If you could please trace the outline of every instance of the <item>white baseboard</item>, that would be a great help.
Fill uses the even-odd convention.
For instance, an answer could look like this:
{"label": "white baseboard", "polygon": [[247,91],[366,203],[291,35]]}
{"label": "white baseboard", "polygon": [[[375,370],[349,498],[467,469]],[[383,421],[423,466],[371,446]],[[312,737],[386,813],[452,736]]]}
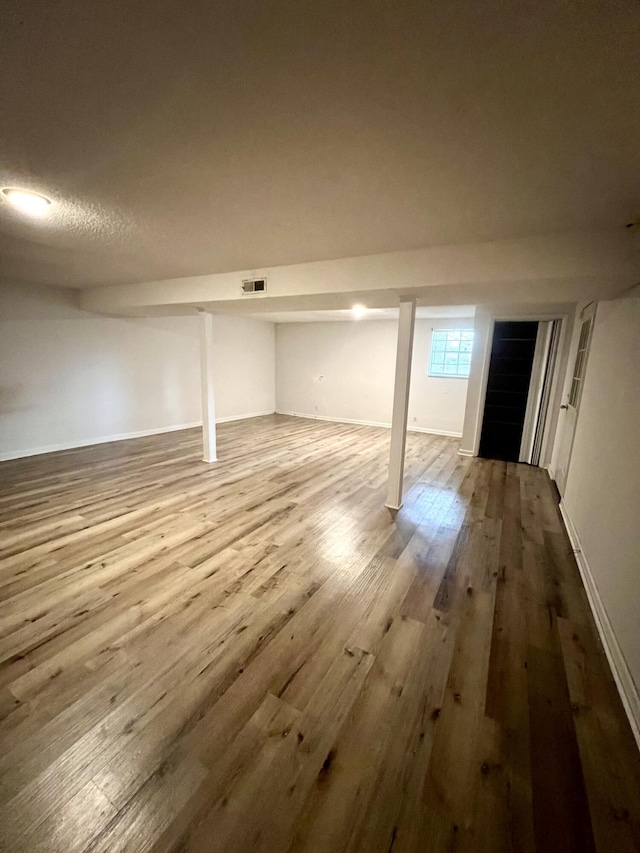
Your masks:
{"label": "white baseboard", "polygon": [[275,413],[273,409],[270,410],[252,413],[221,418],[216,418],[216,424],[225,423],[260,417],[271,415]]}
{"label": "white baseboard", "polygon": [[559,507],[578,566],[601,640],[624,707],[628,717],[636,743],[640,750],[640,696],[617,639],[598,590],[575,528],[568,514],[563,499]]}
{"label": "white baseboard", "polygon": [[[0,462],[66,450],[76,449],[84,447],[148,436],[201,427],[202,421],[192,422],[126,433],[121,433],[95,438],[79,440],[17,451],[11,451],[4,453],[0,453]],[[274,414],[273,409],[266,412],[262,412],[216,419],[216,423],[224,423]]]}
{"label": "white baseboard", "polygon": [[[326,422],[343,423],[368,426],[390,429],[392,424],[386,422],[375,422],[366,420],[331,417],[322,415],[301,413],[299,412],[276,410],[276,414],[308,419],[326,421]],[[448,431],[409,425],[408,431],[424,433],[459,438],[463,435],[461,432]]]}
{"label": "white baseboard", "polygon": [[431,428],[414,426],[408,425],[408,431],[425,433],[429,434],[438,435],[449,437],[460,438],[462,437],[462,432],[442,430]]}
{"label": "white baseboard", "polygon": [[460,448],[458,451],[458,455],[466,457],[474,457],[475,453],[471,450]]}
{"label": "white baseboard", "polygon": [[203,422],[199,421],[127,433],[123,433],[88,439],[77,440],[58,444],[5,453],[0,453],[0,461],[4,461],[66,450],[74,449],[135,438],[188,429],[201,426]]}
{"label": "white baseboard", "polygon": [[311,414],[289,411],[276,410],[276,414],[306,419],[340,423],[344,423],[385,428],[390,428],[390,424],[386,423],[344,418],[337,418],[324,416],[315,414]]}

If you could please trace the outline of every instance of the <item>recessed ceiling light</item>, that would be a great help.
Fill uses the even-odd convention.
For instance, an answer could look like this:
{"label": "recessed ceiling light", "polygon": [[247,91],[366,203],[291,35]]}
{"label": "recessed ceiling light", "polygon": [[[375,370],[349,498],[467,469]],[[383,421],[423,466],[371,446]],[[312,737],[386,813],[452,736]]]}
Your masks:
{"label": "recessed ceiling light", "polygon": [[31,191],[17,188],[5,187],[0,191],[5,200],[14,207],[25,214],[34,217],[41,217],[47,214],[52,204],[51,200],[41,194]]}
{"label": "recessed ceiling light", "polygon": [[352,308],[352,312],[354,319],[358,319],[362,318],[365,314],[367,310],[365,306],[361,305],[354,305]]}

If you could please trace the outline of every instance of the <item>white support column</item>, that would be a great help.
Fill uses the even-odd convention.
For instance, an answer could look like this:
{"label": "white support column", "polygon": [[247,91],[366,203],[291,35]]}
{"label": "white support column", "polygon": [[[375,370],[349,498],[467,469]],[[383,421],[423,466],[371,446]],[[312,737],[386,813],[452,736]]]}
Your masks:
{"label": "white support column", "polygon": [[395,511],[399,510],[402,504],[404,464],[408,414],[411,368],[415,320],[416,303],[415,299],[403,299],[400,303],[394,394],[390,450],[388,491],[386,505],[389,509]]}
{"label": "white support column", "polygon": [[203,436],[203,458],[205,462],[213,462],[217,461],[216,448],[216,434],[215,401],[213,371],[214,360],[213,355],[213,315],[205,311],[200,311],[199,316],[202,406]]}

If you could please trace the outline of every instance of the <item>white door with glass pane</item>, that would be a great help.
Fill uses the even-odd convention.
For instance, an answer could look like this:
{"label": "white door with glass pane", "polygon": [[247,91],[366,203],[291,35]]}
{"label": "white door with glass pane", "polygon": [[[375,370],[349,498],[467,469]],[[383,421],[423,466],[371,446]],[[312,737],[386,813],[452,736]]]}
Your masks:
{"label": "white door with glass pane", "polygon": [[469,378],[474,331],[467,329],[433,329],[429,362],[429,376],[434,377]]}
{"label": "white door with glass pane", "polygon": [[559,449],[556,462],[556,470],[555,474],[556,484],[561,495],[564,495],[580,404],[587,365],[588,355],[595,315],[596,306],[594,302],[582,312],[578,346],[574,363],[571,383],[567,400],[561,407],[561,420],[559,438]]}

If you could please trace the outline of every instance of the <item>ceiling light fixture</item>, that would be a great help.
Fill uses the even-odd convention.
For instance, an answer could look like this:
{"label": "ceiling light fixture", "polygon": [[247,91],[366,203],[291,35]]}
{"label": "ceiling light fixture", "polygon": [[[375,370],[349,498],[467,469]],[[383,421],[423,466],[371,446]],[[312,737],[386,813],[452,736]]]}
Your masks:
{"label": "ceiling light fixture", "polygon": [[354,305],[352,308],[352,312],[354,319],[361,319],[365,314],[367,310],[365,306],[361,305]]}
{"label": "ceiling light fixture", "polygon": [[10,204],[22,213],[32,217],[43,217],[48,213],[53,202],[44,195],[28,190],[10,187],[4,187],[0,192],[3,198]]}

